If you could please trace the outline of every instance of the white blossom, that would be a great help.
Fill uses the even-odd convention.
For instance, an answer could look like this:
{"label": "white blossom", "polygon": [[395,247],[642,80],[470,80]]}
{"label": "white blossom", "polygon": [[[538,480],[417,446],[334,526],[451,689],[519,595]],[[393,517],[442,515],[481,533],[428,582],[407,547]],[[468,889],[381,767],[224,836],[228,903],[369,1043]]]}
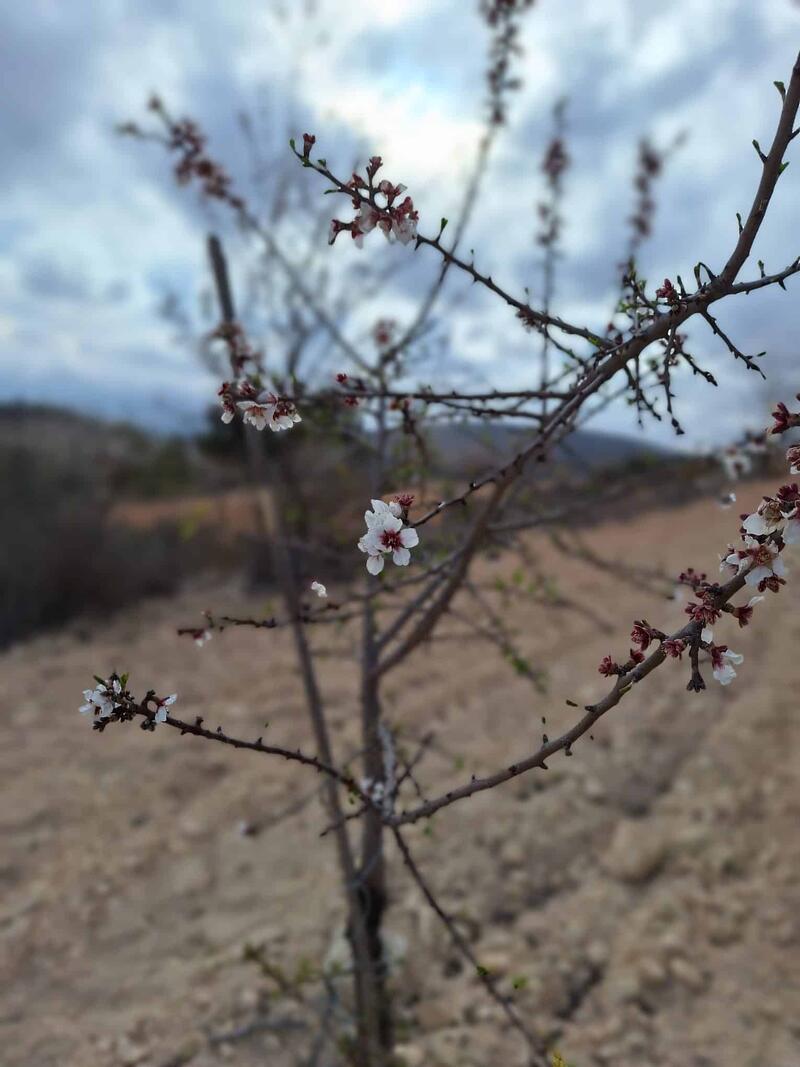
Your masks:
{"label": "white blossom", "polygon": [[355,218],[354,222],[361,234],[366,234],[372,231],[380,220],[380,213],[374,208],[368,204],[364,204]]}
{"label": "white blossom", "polygon": [[177,694],[172,694],[162,700],[157,701],[158,706],[154,718],[154,722],[159,723],[166,722],[168,715],[167,708],[173,704],[177,698]]}
{"label": "white blossom", "polygon": [[781,578],[786,575],[786,568],[778,553],[778,547],[768,542],[760,543],[751,537],[745,537],[746,550],[733,552],[725,559],[725,563],[737,569],[739,575],[749,567],[751,568],[745,576],[745,581],[748,585],[756,586],[763,580],[774,576]]}
{"label": "white blossom", "polygon": [[377,806],[382,806],[385,796],[386,787],[384,781],[375,781],[368,777],[364,777],[359,783],[361,791]]}
{"label": "white blossom", "polygon": [[203,647],[206,643],[212,639],[212,633],[209,629],[205,629],[198,632],[194,637],[195,644],[199,647]]}
{"label": "white blossom", "polygon": [[764,536],[774,532],[783,526],[785,519],[778,502],[767,498],[760,504],[756,512],[748,516],[742,524],[744,529],[748,534],[756,536]]}
{"label": "white blossom", "polygon": [[[738,565],[738,554],[732,551],[728,556],[719,556],[720,562],[719,569],[726,581],[738,575],[740,569]],[[735,558],[735,562],[729,562],[729,561]]]}
{"label": "white blossom", "polygon": [[728,685],[736,677],[737,673],[733,665],[739,665],[743,660],[744,656],[727,649],[722,650],[712,649],[713,676],[723,686]]}
{"label": "white blossom", "polygon": [[99,684],[94,690],[88,689],[83,691],[85,703],[79,708],[80,714],[93,714],[102,719],[109,718],[113,713],[115,706],[115,699],[122,691],[122,687],[119,681],[115,679],[110,687],[105,683]]}
{"label": "white blossom", "polygon": [[385,554],[391,553],[393,561],[397,566],[406,566],[410,561],[410,550],[420,542],[416,530],[410,527],[405,527],[401,518],[402,509],[399,503],[394,501],[388,504],[380,500],[371,500],[373,511],[365,511],[365,520],[368,532],[359,539],[358,548],[368,556],[366,565],[369,573],[376,575],[383,571]]}
{"label": "white blossom", "polygon": [[328,594],[326,586],[322,583],[316,580],[313,580],[310,585],[311,590],[320,598],[327,598]]}
{"label": "white blossom", "polygon": [[394,218],[392,222],[392,232],[395,238],[404,245],[417,238],[417,227],[416,220],[407,215],[401,219]]}
{"label": "white blossom", "polygon": [[250,400],[238,402],[237,406],[242,413],[243,421],[253,426],[257,430],[261,431],[268,427],[273,432],[291,428],[294,424],[302,421],[300,416],[291,404],[280,399],[268,389],[259,394],[255,401]]}

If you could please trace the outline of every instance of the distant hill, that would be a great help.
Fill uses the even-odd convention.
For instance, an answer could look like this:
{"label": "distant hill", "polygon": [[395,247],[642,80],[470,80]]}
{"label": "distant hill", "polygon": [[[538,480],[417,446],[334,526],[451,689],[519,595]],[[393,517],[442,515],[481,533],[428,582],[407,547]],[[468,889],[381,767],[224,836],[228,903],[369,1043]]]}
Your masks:
{"label": "distant hill", "polygon": [[106,458],[111,461],[129,458],[152,449],[152,438],[145,432],[129,424],[106,422],[55,406],[5,404],[0,406],[0,448],[20,448],[65,465],[72,461],[82,466],[87,459],[96,460]]}
{"label": "distant hill", "polygon": [[[21,450],[59,469],[79,470],[92,480],[109,483],[128,494],[149,496],[210,489],[217,480],[214,468],[192,438],[158,435],[128,423],[104,421],[64,409],[42,405],[0,405],[0,451]],[[512,457],[530,436],[530,428],[473,421],[426,426],[423,431],[434,473],[452,477],[473,475]],[[634,437],[588,430],[576,430],[555,452],[556,461],[576,472],[612,466],[635,459],[664,460],[678,454]],[[339,447],[329,442],[325,452],[329,461]],[[406,439],[398,432],[397,441]]]}
{"label": "distant hill", "polygon": [[205,486],[209,479],[208,465],[191,439],[156,435],[127,423],[105,421],[53,406],[5,404],[0,406],[0,458],[10,463],[17,454],[56,475],[62,473],[103,490],[138,496],[172,495]]}

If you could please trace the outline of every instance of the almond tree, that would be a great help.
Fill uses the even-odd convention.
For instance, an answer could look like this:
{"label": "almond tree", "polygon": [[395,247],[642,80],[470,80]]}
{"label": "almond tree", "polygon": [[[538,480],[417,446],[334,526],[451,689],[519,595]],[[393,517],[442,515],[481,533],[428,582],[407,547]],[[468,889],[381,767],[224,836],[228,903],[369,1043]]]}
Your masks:
{"label": "almond tree", "polygon": [[[626,394],[644,417],[666,417],[681,431],[673,409],[673,372],[682,366],[714,385],[716,380],[689,349],[685,327],[692,319],[707,325],[744,372],[761,375],[758,357],[742,352],[716,321],[715,304],[785,282],[800,270],[800,257],[782,269],[740,277],[784,169],[800,102],[800,58],[787,84],[776,82],[781,104],[772,143],[766,151],[754,142],[763,170],[726,262],[713,269],[698,261],[692,288],[676,275],[653,290],[636,272],[634,240],[622,280],[620,305],[609,327],[571,322],[553,312],[553,261],[547,264],[544,304],[504,288],[458,247],[491,141],[502,126],[524,0],[484,0],[481,8],[492,33],[489,120],[479,162],[452,242],[447,242],[448,220],[426,228],[406,187],[383,176],[383,160],[374,154],[363,167],[342,176],[317,150],[317,137],[307,133],[290,145],[304,181],[323,178],[326,192],[342,199],[348,214],[330,221],[329,243],[350,240],[366,254],[380,236],[405,246],[409,255],[434,257],[439,271],[407,329],[379,328],[374,352],[366,352],[347,337],[307,285],[302,270],[276,242],[212,155],[197,124],[172,118],[160,100],[151,104],[181,181],[199,183],[206,195],[228,206],[242,227],[263,241],[298,299],[342,361],[331,385],[283,376],[255,348],[238,318],[220,244],[210,245],[222,320],[214,336],[226,351],[231,372],[218,391],[223,422],[241,419],[247,428],[252,470],[263,487],[262,507],[284,606],[273,618],[247,619],[213,613],[182,631],[202,644],[216,629],[237,625],[291,629],[313,738],[304,752],[259,738],[245,739],[174,714],[175,695],[160,698],[154,689],[135,697],[126,676],[98,677],[82,708],[100,732],[113,723],[138,721],[145,731],[162,724],[185,734],[292,762],[324,776],[327,819],[324,831],[335,842],[352,956],[355,1026],[347,1054],[358,1067],[384,1067],[391,1062],[394,1040],[391,993],[383,926],[388,901],[386,843],[393,839],[408,874],[520,1037],[528,1064],[546,1065],[550,1051],[535,1018],[523,1018],[511,991],[484,968],[412,855],[405,829],[477,794],[547,766],[554,757],[571,756],[595,723],[665,664],[687,671],[689,694],[703,692],[709,675],[724,686],[732,682],[742,658],[727,646],[724,627],[749,625],[758,603],[780,592],[786,580],[782,553],[800,540],[800,491],[795,483],[780,486],[738,529],[739,544],[723,551],[719,579],[689,568],[678,579],[692,590],[685,624],[672,634],[643,619],[633,620],[629,650],[605,657],[598,668],[609,687],[595,702],[579,709],[570,729],[514,756],[506,765],[437,795],[421,776],[427,741],[411,754],[400,745],[384,699],[386,680],[397,670],[409,671],[413,652],[440,638],[443,624],[457,618],[537,684],[538,673],[528,665],[504,622],[502,595],[481,585],[473,564],[486,550],[524,549],[524,534],[537,525],[567,517],[576,503],[570,496],[544,513],[532,500],[526,475],[533,463],[552,461],[555,448],[608,399]],[[365,529],[351,551],[362,556],[365,576],[336,601],[329,594],[323,560],[310,583],[297,574],[285,504],[292,490],[280,448],[267,457],[257,444],[259,432],[288,433],[320,411],[353,415],[370,454]],[[420,343],[448,272],[461,273],[498,299],[543,344],[540,370],[531,388],[486,390],[408,383],[414,346]],[[418,449],[419,485],[426,485],[423,426],[434,419],[466,417],[527,427],[515,454],[443,499],[417,502],[418,493],[394,492],[396,441],[403,430]],[[359,686],[362,755],[360,772],[352,774],[333,740],[310,634],[342,619],[360,627]],[[566,159],[558,128],[544,164],[552,196],[542,217],[546,253],[557,239],[559,181]],[[659,168],[652,150],[642,149],[641,208],[646,212],[650,181]],[[771,433],[780,434],[800,425],[800,414],[779,403]],[[800,472],[800,452],[795,445],[787,453],[792,475]]]}

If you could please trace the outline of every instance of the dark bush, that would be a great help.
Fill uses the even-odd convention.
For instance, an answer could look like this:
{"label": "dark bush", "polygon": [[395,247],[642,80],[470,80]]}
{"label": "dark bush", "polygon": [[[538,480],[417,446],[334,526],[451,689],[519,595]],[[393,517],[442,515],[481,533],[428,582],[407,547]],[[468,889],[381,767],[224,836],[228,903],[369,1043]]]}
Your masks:
{"label": "dark bush", "polygon": [[188,539],[176,523],[140,530],[109,521],[109,494],[94,478],[91,470],[62,466],[50,456],[8,446],[0,448],[0,491],[3,501],[3,525],[0,558],[0,647],[40,629],[57,626],[85,612],[110,612],[144,596],[173,593],[188,574],[205,568],[219,556],[212,533],[201,532]]}

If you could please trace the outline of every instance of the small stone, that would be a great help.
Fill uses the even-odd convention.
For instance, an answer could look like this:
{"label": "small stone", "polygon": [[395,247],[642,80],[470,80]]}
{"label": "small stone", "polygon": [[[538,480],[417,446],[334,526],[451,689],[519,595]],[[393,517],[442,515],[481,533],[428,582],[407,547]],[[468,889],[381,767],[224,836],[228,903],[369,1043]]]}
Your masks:
{"label": "small stone", "polygon": [[500,949],[491,949],[477,954],[479,964],[494,976],[505,975],[509,971],[511,963],[510,957],[508,953]]}
{"label": "small stone", "polygon": [[609,957],[609,951],[608,946],[604,943],[596,940],[589,943],[586,948],[586,957],[589,963],[596,967],[602,967],[607,964]]}
{"label": "small stone", "polygon": [[606,980],[605,986],[611,999],[618,1002],[633,1000],[640,996],[642,989],[642,984],[640,976],[634,972],[626,969],[620,971],[612,972]]}
{"label": "small stone", "polygon": [[240,1006],[244,1009],[255,1009],[260,1004],[260,994],[258,989],[253,987],[248,987],[241,990],[238,998]]}
{"label": "small stone", "polygon": [[667,971],[662,961],[652,956],[648,956],[639,962],[639,973],[644,982],[651,985],[659,985],[666,981],[667,977]]}
{"label": "small stone", "polygon": [[583,785],[583,790],[586,797],[590,800],[596,802],[600,802],[606,799],[607,795],[607,791],[601,780],[597,778],[589,777],[584,780]]}
{"label": "small stone", "polygon": [[518,867],[524,865],[526,858],[526,852],[518,840],[511,838],[503,842],[500,852],[500,859],[503,864],[510,867]]}
{"label": "small stone", "polygon": [[425,1060],[425,1053],[418,1045],[412,1044],[397,1045],[395,1049],[395,1054],[398,1060],[406,1067],[421,1067]]}
{"label": "small stone", "polygon": [[702,972],[686,959],[681,957],[678,957],[671,960],[669,964],[669,970],[675,980],[689,989],[694,992],[699,992],[706,987],[706,979]]}
{"label": "small stone", "polygon": [[683,950],[686,943],[686,937],[684,931],[676,927],[673,927],[663,932],[659,939],[659,945],[665,952],[670,953],[679,952]]}
{"label": "small stone", "polygon": [[117,1040],[115,1053],[122,1067],[137,1067],[145,1058],[148,1050],[141,1045],[133,1041],[128,1036],[124,1035]]}
{"label": "small stone", "polygon": [[645,882],[655,874],[664,863],[669,851],[669,843],[664,828],[650,821],[622,820],[617,827],[607,851],[602,860],[602,865],[610,876],[624,882],[635,883]]}

